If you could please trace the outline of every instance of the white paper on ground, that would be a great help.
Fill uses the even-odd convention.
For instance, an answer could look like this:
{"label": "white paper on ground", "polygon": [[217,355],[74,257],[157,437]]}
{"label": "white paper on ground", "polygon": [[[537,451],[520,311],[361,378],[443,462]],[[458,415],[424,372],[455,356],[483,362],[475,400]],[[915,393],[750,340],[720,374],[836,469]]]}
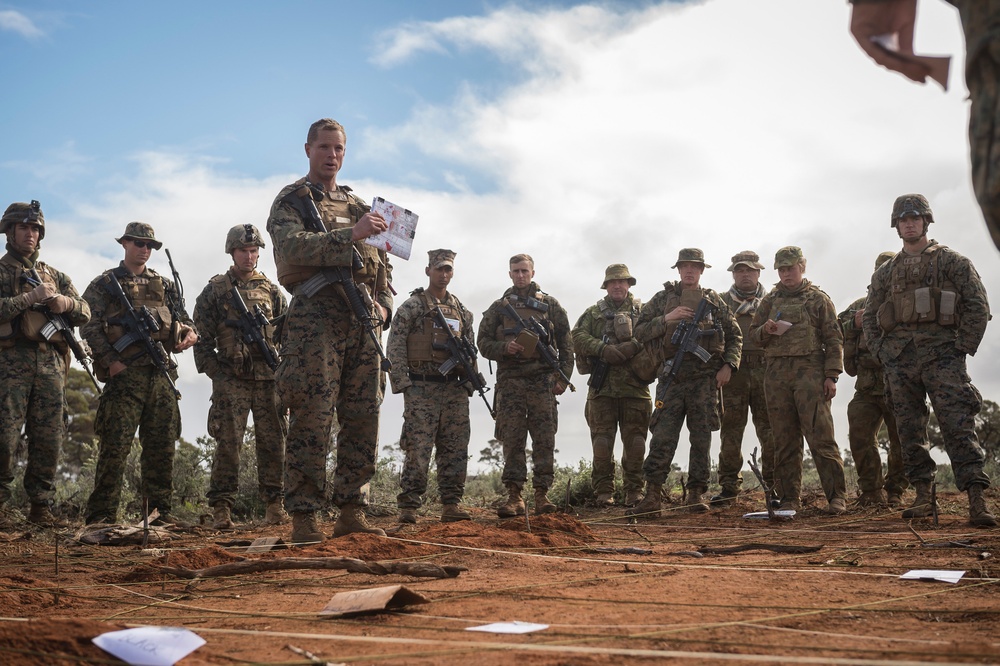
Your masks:
{"label": "white paper on ground", "polygon": [[163,627],[149,626],[104,633],[92,639],[93,643],[105,651],[134,666],[171,666],[206,643],[204,639],[187,629],[175,627]]}
{"label": "white paper on ground", "polygon": [[[767,511],[760,511],[758,512],[751,512],[743,515],[743,519],[766,519],[770,517]],[[796,510],[773,510],[774,516],[790,518],[796,515]]]}
{"label": "white paper on ground", "polygon": [[914,580],[936,580],[953,584],[958,583],[966,572],[954,570],[911,570],[900,576],[901,579]]}
{"label": "white paper on ground", "polygon": [[469,627],[465,629],[468,631],[475,631],[496,633],[509,634],[524,634],[547,629],[549,625],[518,621],[500,622],[474,627]]}

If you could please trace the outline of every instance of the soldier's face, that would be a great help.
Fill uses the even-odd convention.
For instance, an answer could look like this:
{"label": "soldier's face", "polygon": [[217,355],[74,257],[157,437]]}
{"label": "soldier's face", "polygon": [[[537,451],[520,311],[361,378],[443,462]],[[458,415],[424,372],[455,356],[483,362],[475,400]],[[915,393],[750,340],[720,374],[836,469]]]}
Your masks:
{"label": "soldier's face", "polygon": [[914,242],[919,240],[925,235],[924,226],[924,220],[922,216],[909,216],[897,220],[897,230],[900,237],[904,242]]}
{"label": "soldier's face", "polygon": [[747,292],[756,290],[759,283],[760,270],[751,268],[745,265],[738,265],[733,272],[734,284],[741,292]]}
{"label": "soldier's face", "polygon": [[151,245],[147,242],[141,240],[142,248],[131,239],[126,238],[121,241],[125,250],[125,258],[127,264],[140,265],[147,263],[152,251]]}
{"label": "soldier's face", "polygon": [[430,277],[429,283],[431,288],[437,290],[446,290],[453,276],[453,267],[448,265],[437,267],[429,267],[425,269],[426,274]]}
{"label": "soldier's face", "polygon": [[518,263],[510,265],[509,275],[515,288],[522,289],[528,287],[534,275],[534,271],[531,262],[523,261]]}
{"label": "soldier's face", "polygon": [[801,264],[797,263],[791,266],[783,266],[778,268],[778,273],[781,284],[787,288],[795,288],[799,286],[803,280],[804,270]]}
{"label": "soldier's face", "polygon": [[627,295],[629,290],[629,283],[627,279],[614,279],[606,282],[606,289],[609,295],[615,303],[619,303],[623,302]]}
{"label": "soldier's face", "polygon": [[250,273],[254,271],[257,265],[259,257],[259,246],[248,246],[246,247],[238,248],[233,251],[233,256],[234,264],[238,270],[244,273]]}
{"label": "soldier's face", "polygon": [[40,235],[40,226],[33,224],[22,223],[18,222],[13,228],[12,241],[12,245],[17,252],[25,256],[30,255],[37,249]]}
{"label": "soldier's face", "polygon": [[337,130],[326,129],[319,131],[313,142],[305,144],[305,150],[309,160],[310,168],[310,180],[322,182],[335,182],[338,173],[342,165],[346,149],[346,140],[343,134]]}
{"label": "soldier's face", "polygon": [[678,263],[677,267],[682,287],[687,288],[698,287],[700,279],[705,267],[701,263],[685,261]]}

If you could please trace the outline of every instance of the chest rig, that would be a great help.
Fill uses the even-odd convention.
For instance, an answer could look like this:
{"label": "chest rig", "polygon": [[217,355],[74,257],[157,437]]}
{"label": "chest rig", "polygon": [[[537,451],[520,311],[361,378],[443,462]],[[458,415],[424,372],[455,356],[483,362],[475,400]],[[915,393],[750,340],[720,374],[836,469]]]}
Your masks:
{"label": "chest rig", "polygon": [[[705,331],[714,330],[716,334],[699,336],[699,346],[712,354],[721,354],[725,348],[725,342],[721,324],[714,319],[715,304],[712,302],[712,307],[698,324],[699,329]],[[705,295],[706,291],[702,289],[683,289],[678,292],[679,285],[668,292],[664,308],[665,314],[681,306],[688,307],[694,312]]]}
{"label": "chest rig", "polygon": [[440,309],[445,318],[453,327],[453,331],[456,337],[462,337],[463,315],[461,309],[445,302],[436,302],[426,291],[420,290],[418,294],[424,304],[424,314],[412,324],[406,340],[408,361],[411,368],[421,363],[428,362],[442,364],[450,358],[451,354],[447,347],[448,333],[437,323],[433,309]]}
{"label": "chest rig", "polygon": [[[505,297],[505,301],[509,303],[520,317],[526,322],[533,317],[541,323],[548,332],[549,340],[554,340],[554,325],[549,316],[549,305],[547,301],[547,295],[537,290],[533,297],[522,297],[512,293]],[[508,313],[504,312],[502,318],[502,325],[497,337],[508,341],[517,339],[522,333],[517,322]],[[520,354],[517,358],[522,360],[535,359],[539,356],[536,344],[529,344]]]}
{"label": "chest rig", "polygon": [[604,319],[604,327],[601,336],[612,343],[626,342],[632,338],[632,332],[638,321],[641,308],[641,300],[633,297],[631,308],[627,310],[615,310],[607,299],[602,299],[596,303]]}
{"label": "chest rig", "polygon": [[[162,342],[168,354],[175,351],[174,340],[175,340],[174,321],[167,299],[164,279],[148,268],[142,276],[135,276],[120,267],[112,270],[134,309],[148,308],[159,327],[157,331],[151,331],[151,340]],[[124,314],[124,307],[118,299],[112,296],[105,313],[104,329],[109,341],[113,346],[125,333],[120,317]],[[133,344],[121,351],[121,357],[126,358],[141,356],[145,349],[139,344]],[[104,281],[109,285],[111,280],[105,276]]]}
{"label": "chest rig", "polygon": [[912,256],[902,252],[896,255],[891,266],[891,275],[889,289],[889,298],[892,302],[894,319],[897,324],[913,324],[936,323],[942,326],[951,327],[958,325],[959,294],[955,285],[949,280],[943,279],[938,265],[943,247],[935,244],[928,247],[920,255]]}
{"label": "chest rig", "polygon": [[807,288],[794,295],[784,295],[780,291],[771,304],[772,315],[780,314],[780,319],[793,324],[780,336],[773,336],[765,352],[767,356],[804,356],[824,350],[819,329],[813,324],[807,305],[807,296],[812,288]]}
{"label": "chest rig", "polygon": [[[19,314],[11,320],[0,323],[0,347],[6,347],[13,346],[15,339],[24,339],[36,342],[47,342],[42,332],[48,321],[44,313],[33,308],[29,308]],[[21,263],[5,255],[2,260],[10,279],[5,292],[15,296],[30,292],[36,287],[28,281],[34,279],[30,271],[25,269]],[[36,262],[34,267],[39,279],[44,283],[50,284],[59,294],[57,281],[46,265],[40,262]]]}
{"label": "chest rig", "polygon": [[[258,305],[269,322],[273,317],[272,303],[270,286],[266,281],[253,276],[244,284],[235,279],[228,273],[213,277],[210,281],[217,302],[224,304],[224,317],[220,320],[215,332],[217,349],[221,358],[232,364],[234,368],[240,368],[244,363],[244,359],[249,355],[262,360],[262,354],[256,345],[246,345],[237,326],[232,325],[240,319],[240,315],[233,303],[230,292],[232,287],[236,287],[249,311],[253,313]],[[271,323],[261,328],[267,342],[273,344],[274,327]]]}

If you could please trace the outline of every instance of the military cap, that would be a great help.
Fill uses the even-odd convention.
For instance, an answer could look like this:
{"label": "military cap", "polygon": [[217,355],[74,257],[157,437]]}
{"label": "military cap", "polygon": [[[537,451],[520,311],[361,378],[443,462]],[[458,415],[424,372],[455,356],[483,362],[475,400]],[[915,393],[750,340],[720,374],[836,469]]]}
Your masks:
{"label": "military cap", "polygon": [[896,253],[891,251],[885,251],[878,255],[875,261],[875,267],[876,269],[886,262],[894,257]]}
{"label": "military cap", "polygon": [[764,269],[764,265],[760,263],[759,255],[755,252],[749,250],[745,250],[738,253],[732,257],[732,262],[727,271],[734,271],[738,266],[743,265],[756,270],[760,270]]}
{"label": "military cap", "polygon": [[783,267],[787,267],[795,265],[804,260],[804,256],[801,248],[794,246],[785,246],[778,250],[775,255],[775,259],[774,268],[777,269]]}
{"label": "military cap", "polygon": [[122,236],[116,240],[120,243],[127,239],[132,240],[144,240],[149,241],[152,248],[158,250],[162,247],[162,243],[156,240],[153,228],[150,224],[134,221],[127,224],[125,231]]}
{"label": "military cap", "polygon": [[604,279],[600,289],[606,289],[608,282],[614,280],[627,280],[630,286],[636,285],[636,280],[630,273],[626,264],[610,264],[606,269]]}
{"label": "military cap", "polygon": [[705,263],[703,250],[696,248],[684,248],[679,251],[677,262],[670,268],[676,268],[679,263],[684,262],[700,263],[705,268],[711,268],[711,266]]}
{"label": "military cap", "polygon": [[926,197],[920,194],[914,193],[901,195],[895,199],[891,216],[891,227],[896,228],[899,219],[912,216],[921,216],[925,218],[928,223],[934,222],[932,210]]}
{"label": "military cap", "polygon": [[429,257],[428,264],[429,268],[439,268],[446,265],[454,267],[454,261],[456,253],[447,249],[438,249],[429,251],[428,252]]}
{"label": "military cap", "polygon": [[25,223],[34,224],[39,227],[39,240],[43,239],[45,234],[44,217],[37,201],[34,200],[30,203],[16,202],[9,205],[0,219],[0,233],[4,233],[8,231],[15,225],[19,223]]}

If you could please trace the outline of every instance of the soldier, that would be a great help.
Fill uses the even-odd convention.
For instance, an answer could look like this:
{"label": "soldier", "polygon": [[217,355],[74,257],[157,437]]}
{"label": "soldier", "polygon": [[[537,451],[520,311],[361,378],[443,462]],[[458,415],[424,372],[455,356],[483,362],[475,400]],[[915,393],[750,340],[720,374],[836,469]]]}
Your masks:
{"label": "soldier", "polygon": [[804,277],[807,262],[800,248],[788,245],[776,251],[774,267],[778,270],[780,282],[763,298],[751,323],[750,340],[766,351],[765,392],[774,442],[774,476],[781,510],[800,509],[800,499],[803,453],[802,436],[807,440],[828,504],[823,510],[832,516],[846,512],[846,484],[841,455],[835,439],[830,402],[836,394],[836,383],[843,369],[843,336],[833,303],[825,293]]}
{"label": "soldier", "polygon": [[[384,531],[369,525],[364,511],[368,500],[363,490],[374,474],[378,443],[379,411],[383,396],[384,378],[379,362],[381,329],[389,325],[393,300],[390,286],[391,268],[385,253],[362,241],[387,229],[388,224],[347,187],[336,184],[346,151],[346,133],[342,125],[331,119],[320,119],[311,125],[304,149],[309,161],[309,175],[281,189],[272,206],[267,226],[272,240],[279,283],[294,295],[286,316],[281,362],[275,375],[280,401],[291,409],[285,464],[285,506],[293,516],[292,541],[298,543],[323,541],[314,513],[328,502],[326,459],[335,417],[339,420],[336,463],[331,500],[341,509],[332,536],[361,532],[384,536]],[[355,313],[348,299],[355,286],[369,296],[368,312],[363,320]],[[314,277],[307,290],[304,283]]]}
{"label": "soldier", "polygon": [[615,463],[614,446],[616,431],[620,430],[623,447],[621,462],[625,495],[623,499],[626,506],[634,506],[641,496],[642,480],[642,463],[645,453],[645,439],[651,413],[650,395],[647,382],[641,381],[630,372],[626,364],[642,347],[632,334],[641,309],[640,299],[632,295],[628,289],[637,283],[625,264],[613,264],[607,267],[602,287],[608,294],[582,314],[572,331],[577,366],[582,374],[592,374],[585,410],[585,417],[590,428],[593,452],[592,483],[598,506],[607,507],[613,505]]}
{"label": "soldier", "polygon": [[41,332],[48,322],[47,313],[61,315],[71,325],[82,325],[90,319],[90,308],[77,292],[67,275],[38,260],[41,241],[45,234],[44,217],[37,202],[11,203],[0,219],[0,233],[6,233],[7,251],[0,260],[0,380],[6,397],[0,403],[0,529],[9,529],[23,518],[17,510],[9,505],[14,474],[14,455],[24,426],[28,442],[28,461],[24,476],[24,486],[31,506],[28,521],[45,526],[66,526],[65,522],[55,517],[50,508],[54,495],[54,484],[60,447],[64,436],[64,380],[69,359],[67,344],[56,337],[49,342]]}
{"label": "soldier", "polygon": [[436,449],[437,478],[443,509],[440,522],[471,521],[471,516],[459,507],[465,486],[470,435],[469,394],[461,365],[446,376],[437,371],[451,356],[447,346],[448,334],[438,323],[435,311],[440,310],[456,335],[464,337],[474,349],[473,316],[448,289],[453,274],[455,253],[446,249],[431,250],[425,273],[429,278],[428,288],[416,288],[397,311],[388,340],[387,354],[392,364],[389,376],[393,392],[404,394],[404,423],[399,443],[405,457],[401,480],[401,491],[397,498],[400,523],[415,523],[422,494],[426,491],[428,470],[432,449]]}
{"label": "soldier", "polygon": [[750,323],[765,293],[759,279],[763,267],[756,252],[745,250],[734,256],[728,271],[732,272],[734,284],[722,297],[733,313],[740,327],[743,343],[739,368],[722,390],[724,408],[721,427],[721,448],[719,458],[718,474],[721,492],[710,499],[713,505],[729,505],[738,496],[741,488],[743,459],[741,445],[750,412],[761,451],[761,471],[765,484],[773,486],[773,440],[764,391],[764,350],[748,339]]}
{"label": "soldier", "polygon": [[[860,297],[838,316],[844,332],[844,364],[846,373],[857,378],[855,382],[855,393],[848,407],[849,434],[851,451],[855,464],[862,493],[858,500],[859,506],[900,506],[902,494],[908,485],[903,468],[901,447],[892,410],[888,403],[881,365],[870,352],[863,333],[862,322],[866,297]],[[884,421],[889,439],[887,474],[883,476],[881,457],[878,451],[877,435]],[[875,269],[894,256],[894,252],[883,252],[876,258]]]}
{"label": "soldier", "polygon": [[157,523],[168,524],[176,521],[171,517],[173,464],[176,443],[181,431],[181,418],[178,406],[179,397],[172,384],[177,372],[171,367],[169,376],[158,368],[141,343],[134,343],[119,351],[113,345],[126,334],[120,319],[127,310],[114,292],[110,274],[114,274],[133,309],[146,308],[154,320],[156,329],[150,336],[169,353],[180,352],[194,345],[199,339],[192,321],[184,310],[174,283],[146,266],[152,251],[162,247],[149,223],[130,222],[117,242],[123,246],[125,257],[118,267],[104,272],[90,283],[83,296],[90,306],[93,317],[80,331],[93,351],[97,378],[106,383],[99,405],[94,427],[100,442],[94,489],[88,501],[87,523],[116,523],[125,464],[137,429],[141,445],[142,495],[148,499],[150,508],[160,511]]}
{"label": "soldier", "polygon": [[975,416],[981,408],[982,399],[966,371],[966,356],[975,354],[983,338],[990,314],[985,287],[972,263],[962,255],[927,238],[928,225],[935,220],[927,199],[919,194],[906,194],[896,198],[890,220],[903,242],[903,250],[879,267],[872,277],[862,323],[870,351],[883,366],[900,439],[906,476],[917,492],[913,505],[902,513],[905,519],[932,515],[931,487],[936,469],[926,431],[929,414],[925,399],[929,397],[939,424],[958,488],[968,493],[971,525],[995,526],[997,521],[987,508],[983,492],[991,482],[983,470],[985,456],[975,430]]}
{"label": "soldier", "polygon": [[[271,322],[285,316],[286,301],[278,286],[256,270],[260,249],[266,246],[257,228],[249,224],[232,226],[226,237],[225,252],[231,256],[233,264],[226,273],[214,276],[198,297],[194,312],[195,327],[203,334],[193,350],[197,370],[213,380],[212,403],[208,418],[208,433],[217,440],[207,498],[213,509],[214,529],[233,529],[231,511],[238,488],[240,456],[249,413],[253,413],[259,494],[266,504],[265,525],[284,524],[289,519],[283,508],[283,481],[284,453],[287,419],[276,393],[273,370],[267,361],[276,362],[273,341],[276,333]],[[241,326],[251,326],[259,332],[269,353],[268,358],[257,343],[247,342],[240,325],[241,313],[231,293],[236,287],[247,311],[254,315],[258,312],[269,323],[244,321]]]}
{"label": "soldier", "polygon": [[557,351],[559,369],[567,379],[573,371],[573,357],[568,316],[556,299],[542,291],[534,280],[534,260],[527,254],[517,254],[509,259],[509,275],[514,285],[484,313],[478,332],[477,342],[482,355],[498,363],[495,399],[497,415],[496,434],[503,446],[504,466],[501,478],[508,492],[508,501],[496,511],[500,518],[509,518],[526,513],[521,493],[527,479],[526,456],[527,435],[531,435],[535,514],[555,512],[556,508],[545,496],[554,479],[554,450],[557,425],[557,396],[564,393],[569,383],[540,357],[537,345],[545,343],[517,329],[517,323],[504,308],[508,303],[525,322],[532,317],[541,322],[547,332],[550,343]]}
{"label": "soldier", "polygon": [[[740,364],[742,335],[729,307],[715,291],[700,286],[700,278],[707,266],[702,250],[695,248],[680,249],[677,261],[672,267],[678,269],[679,281],[664,283],[664,288],[643,307],[635,332],[635,337],[645,345],[660,340],[668,362],[660,376],[660,383],[670,382],[668,388],[657,387],[655,410],[650,421],[651,437],[648,455],[643,464],[646,491],[642,501],[625,514],[653,517],[660,515],[662,486],[666,481],[679,440],[681,428],[685,421],[691,436],[687,489],[688,511],[696,514],[710,509],[701,499],[709,483],[711,433],[719,428],[718,395]],[[671,339],[681,322],[694,319],[698,306],[704,298],[710,308],[697,324],[701,334],[698,341],[708,357],[706,362],[688,352],[678,361]],[[672,381],[667,377],[671,365],[681,363]]]}

